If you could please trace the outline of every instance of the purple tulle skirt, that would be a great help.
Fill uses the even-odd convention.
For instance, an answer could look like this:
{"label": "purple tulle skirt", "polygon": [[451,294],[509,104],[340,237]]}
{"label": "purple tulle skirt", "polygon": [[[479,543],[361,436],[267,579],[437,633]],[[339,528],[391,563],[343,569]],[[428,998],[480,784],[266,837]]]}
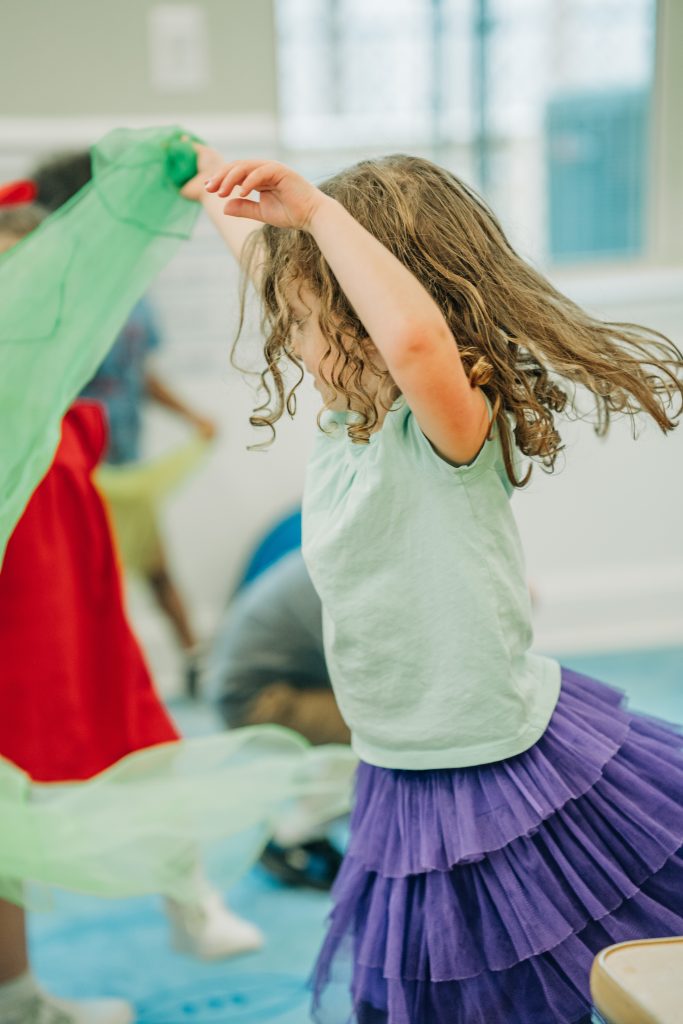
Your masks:
{"label": "purple tulle skirt", "polygon": [[416,771],[383,769],[360,763],[349,849],[333,891],[334,905],[327,934],[313,976],[314,1020],[324,1024],[580,1024],[590,1021],[589,972],[594,954],[611,943],[637,938],[683,934],[683,738],[679,727],[625,710],[622,693],[569,669],[563,669],[561,695],[546,732],[533,748],[505,761],[464,769]]}

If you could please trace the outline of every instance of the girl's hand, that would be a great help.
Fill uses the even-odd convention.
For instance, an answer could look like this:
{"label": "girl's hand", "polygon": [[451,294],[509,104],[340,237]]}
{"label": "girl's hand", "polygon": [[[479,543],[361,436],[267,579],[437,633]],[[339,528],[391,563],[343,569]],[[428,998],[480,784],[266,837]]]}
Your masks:
{"label": "girl's hand", "polygon": [[199,202],[205,194],[204,186],[207,179],[217,172],[219,168],[225,166],[224,157],[217,151],[200,143],[193,143],[197,158],[197,174],[186,183],[181,190],[181,195],[190,200]]}
{"label": "girl's hand", "polygon": [[[288,167],[275,161],[243,160],[225,164],[206,184],[206,191],[228,198],[223,211],[229,216],[245,217],[278,227],[308,230],[315,212],[326,198],[322,192]],[[259,192],[259,199],[252,200],[245,198],[253,191]]]}

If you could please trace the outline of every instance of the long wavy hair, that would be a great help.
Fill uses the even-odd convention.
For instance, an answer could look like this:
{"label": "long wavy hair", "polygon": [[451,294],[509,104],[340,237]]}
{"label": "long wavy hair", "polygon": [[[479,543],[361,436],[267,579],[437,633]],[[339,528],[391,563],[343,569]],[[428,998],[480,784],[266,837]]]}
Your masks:
{"label": "long wavy hair", "polygon": [[[649,415],[664,433],[673,429],[683,407],[683,355],[673,342],[656,331],[632,324],[603,322],[591,316],[555,288],[514,251],[494,215],[474,191],[448,171],[424,159],[400,154],[361,162],[328,179],[319,187],[336,200],[414,274],[437,304],[451,330],[472,387],[480,386],[491,402],[508,475],[516,487],[528,482],[532,465],[520,480],[516,472],[513,447],[551,472],[563,446],[558,426],[559,414],[580,417],[576,385],[586,388],[594,403],[594,429],[599,436],[607,433],[614,414],[628,414],[634,427],[637,414]],[[334,365],[325,377],[335,396],[345,395],[347,407],[359,413],[347,430],[354,442],[366,443],[379,418],[375,401],[363,385],[367,370],[382,378],[377,393],[394,397],[399,393],[386,371],[378,370],[366,332],[309,232],[264,226],[247,243],[239,329],[233,352],[234,363],[243,324],[248,276],[252,272],[261,298],[265,364],[259,378],[265,395],[250,419],[253,425],[272,429],[285,412],[295,415],[296,390],[303,378],[303,367],[290,348],[290,338],[297,319],[288,296],[310,290],[320,303],[319,324]],[[286,367],[293,363],[299,370],[293,385],[286,382]]]}

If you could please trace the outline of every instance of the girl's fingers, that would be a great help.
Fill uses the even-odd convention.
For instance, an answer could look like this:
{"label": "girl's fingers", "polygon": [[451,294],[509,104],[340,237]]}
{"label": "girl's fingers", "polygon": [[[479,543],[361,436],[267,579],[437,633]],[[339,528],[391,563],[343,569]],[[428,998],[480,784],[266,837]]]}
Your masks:
{"label": "girl's fingers", "polygon": [[241,192],[242,196],[248,196],[251,191],[261,191],[267,186],[271,186],[276,183],[276,176],[274,166],[271,162],[262,164],[248,173],[241,183]]}
{"label": "girl's fingers", "polygon": [[241,184],[245,177],[256,168],[263,164],[263,161],[257,160],[251,160],[247,161],[237,161],[232,164],[227,165],[223,170],[224,177],[217,194],[226,196],[230,194],[235,185]]}
{"label": "girl's fingers", "polygon": [[213,175],[208,181],[205,186],[208,192],[213,193],[221,193],[225,182],[228,176],[228,172],[227,167],[223,167],[220,171]]}
{"label": "girl's fingers", "polygon": [[272,184],[277,175],[274,173],[279,165],[272,161],[256,160],[239,160],[226,165],[208,180],[205,186],[207,192],[216,194],[224,198],[230,196],[236,186],[240,186],[241,197],[247,196],[252,190],[260,190],[268,184]]}
{"label": "girl's fingers", "polygon": [[238,161],[225,168],[224,176],[217,194],[224,196],[228,196],[236,184],[238,184],[249,171],[253,162],[242,161]]}
{"label": "girl's fingers", "polygon": [[236,197],[228,199],[224,207],[224,213],[230,216],[243,217],[264,222],[261,213],[259,203],[244,198]]}
{"label": "girl's fingers", "polygon": [[205,189],[211,193],[218,193],[231,169],[235,166],[235,162],[223,165],[220,170],[215,172],[205,183]]}

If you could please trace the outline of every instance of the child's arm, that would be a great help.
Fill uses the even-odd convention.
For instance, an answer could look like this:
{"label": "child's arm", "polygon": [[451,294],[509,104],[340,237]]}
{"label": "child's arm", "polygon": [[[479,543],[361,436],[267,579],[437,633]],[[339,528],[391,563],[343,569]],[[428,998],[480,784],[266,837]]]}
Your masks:
{"label": "child's arm", "polygon": [[[443,456],[456,463],[468,463],[478,452],[488,432],[488,411],[480,389],[472,389],[461,362],[456,342],[436,303],[414,275],[340,205],[282,164],[259,161],[239,161],[222,168],[206,187],[210,192],[228,198],[224,210],[234,218],[244,216],[282,227],[293,227],[310,231],[407,401],[426,436]],[[260,192],[258,202],[244,198],[253,190]],[[234,187],[240,186],[240,192],[232,195]]]}
{"label": "child's arm", "polygon": [[226,215],[225,208],[225,200],[205,192],[201,200],[201,204],[235,257],[236,261],[241,264],[244,245],[251,236],[255,230],[262,228],[262,222],[236,216]]}
{"label": "child's arm", "polygon": [[192,409],[179,395],[167,386],[165,382],[152,371],[147,370],[145,376],[145,389],[148,396],[161,405],[180,416],[193,426],[205,439],[210,440],[216,436],[217,430],[215,423],[211,420]]}
{"label": "child's arm", "polygon": [[205,182],[220,168],[225,166],[224,158],[215,150],[196,142],[194,146],[197,157],[197,174],[183,186],[181,193],[185,198],[200,202],[238,262],[241,263],[244,245],[253,232],[263,226],[261,221],[249,219],[243,215],[240,217],[226,216],[225,211],[226,204],[225,199],[210,193],[204,188]]}

